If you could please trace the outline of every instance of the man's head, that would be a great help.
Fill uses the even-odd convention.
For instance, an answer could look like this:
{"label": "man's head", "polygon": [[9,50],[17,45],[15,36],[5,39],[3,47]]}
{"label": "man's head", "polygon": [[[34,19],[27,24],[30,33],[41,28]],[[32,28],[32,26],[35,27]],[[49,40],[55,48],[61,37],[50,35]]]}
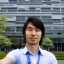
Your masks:
{"label": "man's head", "polygon": [[[41,42],[45,34],[45,28],[44,28],[44,25],[43,22],[39,19],[38,18],[33,18],[33,17],[28,18],[23,27],[23,34],[25,37],[26,40],[29,40],[28,37],[33,41],[34,41],[34,38],[36,40],[38,38],[39,39],[40,38],[40,40],[39,40],[39,44],[41,44]],[[27,31],[33,31],[31,33],[29,32],[29,35],[27,35]],[[41,33],[40,35],[38,31],[40,31]],[[34,33],[36,33],[34,34]],[[29,36],[29,35],[31,35]],[[34,29],[35,28],[35,29]],[[41,37],[41,38],[40,37]]]}

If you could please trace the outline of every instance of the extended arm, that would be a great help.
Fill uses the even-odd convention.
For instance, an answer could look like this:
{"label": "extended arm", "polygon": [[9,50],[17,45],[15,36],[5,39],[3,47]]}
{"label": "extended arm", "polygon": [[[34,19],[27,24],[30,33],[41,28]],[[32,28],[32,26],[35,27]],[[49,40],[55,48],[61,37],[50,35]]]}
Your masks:
{"label": "extended arm", "polygon": [[13,60],[11,59],[13,58],[7,57],[3,58],[5,59],[0,59],[0,64],[14,64]]}

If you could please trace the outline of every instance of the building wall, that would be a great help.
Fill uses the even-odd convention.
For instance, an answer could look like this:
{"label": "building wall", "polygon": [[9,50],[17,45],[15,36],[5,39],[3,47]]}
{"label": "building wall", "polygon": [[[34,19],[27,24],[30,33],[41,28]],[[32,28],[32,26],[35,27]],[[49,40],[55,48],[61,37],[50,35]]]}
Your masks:
{"label": "building wall", "polygon": [[5,33],[7,37],[8,36],[11,40],[12,35],[15,34],[16,34],[17,40],[22,44],[24,44],[24,40],[22,34],[22,28],[24,23],[29,16],[37,17],[41,19],[45,26],[45,31],[46,29],[45,33],[46,32],[45,36],[47,36],[51,38],[54,42],[55,48],[52,50],[59,51],[64,51],[64,46],[63,48],[64,44],[64,0],[0,0],[0,14],[4,14],[6,17],[8,22],[8,26],[10,27],[7,28]]}

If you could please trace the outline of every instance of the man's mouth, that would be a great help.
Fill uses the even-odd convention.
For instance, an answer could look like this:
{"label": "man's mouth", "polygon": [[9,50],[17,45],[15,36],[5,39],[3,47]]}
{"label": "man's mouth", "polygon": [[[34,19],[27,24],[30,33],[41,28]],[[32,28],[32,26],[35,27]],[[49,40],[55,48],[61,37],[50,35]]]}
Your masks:
{"label": "man's mouth", "polygon": [[38,38],[29,38],[32,40],[36,40]]}

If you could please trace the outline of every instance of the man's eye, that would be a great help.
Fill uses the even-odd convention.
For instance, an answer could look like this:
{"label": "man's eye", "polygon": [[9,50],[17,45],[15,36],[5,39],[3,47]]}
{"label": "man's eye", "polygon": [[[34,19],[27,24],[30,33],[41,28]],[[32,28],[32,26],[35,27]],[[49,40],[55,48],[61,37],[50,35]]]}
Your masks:
{"label": "man's eye", "polygon": [[27,30],[31,31],[33,29],[31,28],[27,28]]}
{"label": "man's eye", "polygon": [[40,29],[36,29],[37,32],[41,30]]}

